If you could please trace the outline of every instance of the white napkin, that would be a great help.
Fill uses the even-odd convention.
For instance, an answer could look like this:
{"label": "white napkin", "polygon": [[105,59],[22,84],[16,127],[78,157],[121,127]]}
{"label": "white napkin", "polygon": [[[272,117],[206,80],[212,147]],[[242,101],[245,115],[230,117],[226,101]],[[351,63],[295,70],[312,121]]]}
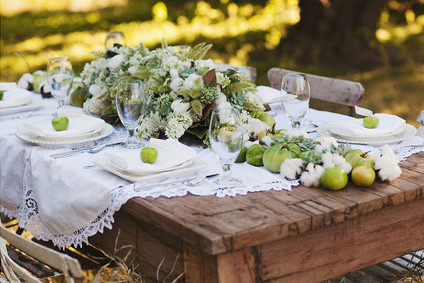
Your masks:
{"label": "white napkin", "polygon": [[69,125],[67,130],[61,131],[57,131],[52,127],[51,119],[38,122],[37,123],[31,122],[24,123],[22,126],[25,130],[30,131],[34,135],[39,137],[52,139],[59,138],[69,138],[78,137],[82,135],[94,132],[101,129],[104,124],[104,120],[86,115],[82,115],[74,117],[68,117],[69,121]]}
{"label": "white napkin", "polygon": [[0,100],[0,109],[2,109],[20,106],[27,104],[31,102],[33,98],[33,94],[30,92],[26,90],[18,88],[8,90],[4,92],[4,95],[2,100]]}
{"label": "white napkin", "polygon": [[257,86],[256,90],[257,90],[256,94],[260,97],[262,98],[264,104],[270,104],[278,102],[282,99],[284,91],[275,89],[270,87],[264,86]]}
{"label": "white napkin", "polygon": [[140,149],[137,149],[125,151],[105,152],[104,157],[109,160],[116,169],[121,170],[134,175],[143,175],[171,170],[176,168],[183,164],[187,163],[195,158],[197,154],[193,149],[173,139],[162,140],[150,138],[149,147],[157,148],[158,154],[158,159],[154,164],[144,163],[141,161],[140,154]]}
{"label": "white napkin", "polygon": [[0,82],[0,90],[11,90],[16,88],[16,82]]}
{"label": "white napkin", "polygon": [[330,123],[328,126],[328,130],[334,134],[342,136],[365,137],[375,137],[397,133],[403,128],[405,124],[405,120],[397,116],[389,114],[378,113],[374,115],[379,118],[379,123],[377,128],[371,129],[365,128],[363,125],[363,119],[359,119],[348,117],[339,121]]}

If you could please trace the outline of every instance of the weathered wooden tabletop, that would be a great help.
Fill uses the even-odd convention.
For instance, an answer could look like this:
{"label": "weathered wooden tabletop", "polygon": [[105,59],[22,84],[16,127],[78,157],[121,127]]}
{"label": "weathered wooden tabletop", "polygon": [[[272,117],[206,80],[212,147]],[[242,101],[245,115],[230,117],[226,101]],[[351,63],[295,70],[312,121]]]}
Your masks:
{"label": "weathered wooden tabletop", "polygon": [[424,152],[412,156],[401,163],[402,175],[391,183],[376,181],[371,188],[359,188],[350,183],[343,191],[328,191],[321,188],[297,186],[292,188],[292,192],[282,191],[270,191],[251,193],[244,196],[218,198],[214,196],[202,197],[189,195],[183,197],[150,199],[133,198],[117,214],[113,230],[94,237],[92,242],[106,248],[114,241],[117,231],[121,230],[119,245],[134,244],[134,255],[141,270],[147,277],[155,278],[157,269],[162,259],[164,260],[159,273],[163,277],[172,270],[175,261],[175,267],[171,277],[185,271],[185,282],[317,282],[332,278],[424,247]]}

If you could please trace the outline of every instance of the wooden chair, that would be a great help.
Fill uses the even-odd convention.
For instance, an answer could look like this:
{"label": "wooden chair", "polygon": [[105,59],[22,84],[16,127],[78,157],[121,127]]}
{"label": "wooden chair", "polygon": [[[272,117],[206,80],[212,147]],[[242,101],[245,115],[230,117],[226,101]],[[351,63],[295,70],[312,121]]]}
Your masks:
{"label": "wooden chair", "polygon": [[[364,93],[364,89],[361,83],[357,82],[332,78],[310,74],[306,74],[311,86],[311,98],[323,101],[349,106],[349,115],[353,116],[354,112],[354,106],[360,104],[360,101]],[[282,80],[285,74],[295,71],[278,68],[271,68],[268,72],[268,77],[271,87],[278,89],[280,89]]]}
{"label": "wooden chair", "polygon": [[8,280],[13,283],[17,282],[21,282],[19,278],[26,282],[33,282],[42,283],[39,279],[30,273],[11,259],[7,250],[6,241],[11,245],[28,255],[59,271],[63,272],[66,282],[74,282],[74,278],[79,279],[83,278],[81,267],[77,260],[67,255],[57,252],[33,242],[21,236],[10,231],[1,225],[0,226],[0,241],[1,261],[1,265]]}
{"label": "wooden chair", "polygon": [[215,66],[218,71],[225,71],[228,69],[233,69],[241,73],[246,76],[246,78],[253,82],[256,82],[257,72],[255,67],[245,66],[237,66],[228,64],[218,63],[214,62]]}

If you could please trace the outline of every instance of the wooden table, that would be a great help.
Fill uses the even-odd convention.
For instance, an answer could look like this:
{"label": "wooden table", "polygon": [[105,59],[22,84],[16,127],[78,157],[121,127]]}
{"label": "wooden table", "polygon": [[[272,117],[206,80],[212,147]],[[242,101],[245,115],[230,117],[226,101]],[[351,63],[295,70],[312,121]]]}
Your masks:
{"label": "wooden table", "polygon": [[371,188],[358,188],[350,183],[343,191],[327,191],[321,188],[297,186],[291,191],[271,191],[252,193],[243,196],[219,198],[214,196],[204,197],[195,196],[149,199],[135,198],[126,203],[116,215],[114,228],[92,238],[91,242],[111,252],[118,230],[121,230],[118,245],[133,244],[135,262],[146,276],[155,280],[160,261],[164,260],[159,273],[161,280],[171,271],[175,260],[175,267],[170,279],[184,272],[186,282],[316,282],[332,278],[420,249],[424,248],[424,151],[401,163],[402,175],[390,183],[377,181]]}

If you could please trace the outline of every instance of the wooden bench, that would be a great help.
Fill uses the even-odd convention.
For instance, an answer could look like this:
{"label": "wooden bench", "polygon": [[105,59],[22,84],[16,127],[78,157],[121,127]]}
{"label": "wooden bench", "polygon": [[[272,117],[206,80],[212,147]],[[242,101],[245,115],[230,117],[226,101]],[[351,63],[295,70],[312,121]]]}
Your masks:
{"label": "wooden bench", "polygon": [[[315,75],[310,74],[306,74],[311,86],[311,98],[323,101],[349,106],[349,115],[353,116],[354,110],[354,106],[360,104],[361,99],[364,94],[364,89],[361,83]],[[282,79],[286,74],[294,71],[278,68],[271,68],[268,72],[268,77],[271,87],[278,89],[281,89],[281,85]]]}

